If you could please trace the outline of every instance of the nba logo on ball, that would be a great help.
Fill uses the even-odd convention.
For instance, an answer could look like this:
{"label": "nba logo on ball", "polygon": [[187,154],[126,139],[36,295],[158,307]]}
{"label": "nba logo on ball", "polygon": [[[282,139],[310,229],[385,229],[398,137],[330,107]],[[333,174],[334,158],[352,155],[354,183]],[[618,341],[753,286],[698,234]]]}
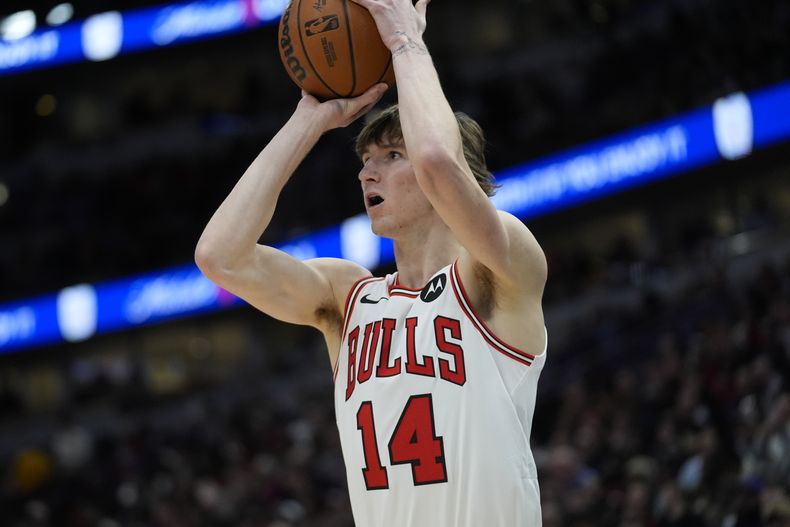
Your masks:
{"label": "nba logo on ball", "polygon": [[337,15],[330,15],[309,21],[305,23],[305,32],[306,36],[311,36],[330,31],[335,30],[339,28],[339,20]]}

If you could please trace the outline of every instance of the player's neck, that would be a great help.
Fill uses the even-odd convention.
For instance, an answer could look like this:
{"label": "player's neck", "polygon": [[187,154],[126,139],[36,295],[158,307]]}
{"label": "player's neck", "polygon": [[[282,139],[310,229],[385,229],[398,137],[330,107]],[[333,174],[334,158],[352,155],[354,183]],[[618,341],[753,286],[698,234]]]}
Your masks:
{"label": "player's neck", "polygon": [[423,287],[431,277],[440,269],[454,262],[460,254],[461,246],[446,226],[443,224],[431,229],[427,229],[417,232],[412,236],[400,237],[394,241],[395,257],[399,284],[405,287],[415,289]]}

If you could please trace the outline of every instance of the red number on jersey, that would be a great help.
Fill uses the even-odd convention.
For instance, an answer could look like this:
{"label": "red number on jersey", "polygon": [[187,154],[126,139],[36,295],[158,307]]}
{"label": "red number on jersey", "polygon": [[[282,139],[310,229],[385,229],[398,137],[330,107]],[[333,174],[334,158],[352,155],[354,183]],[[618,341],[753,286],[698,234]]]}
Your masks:
{"label": "red number on jersey", "polygon": [[[406,404],[389,442],[389,452],[392,465],[411,464],[414,485],[422,485],[446,482],[447,476],[444,455],[443,438],[436,435],[433,413],[432,398],[430,394],[412,396]],[[381,463],[376,438],[371,401],[364,401],[361,405],[357,414],[357,424],[362,433],[363,449],[366,467],[362,469],[367,490],[385,489],[389,488],[386,468]]]}
{"label": "red number on jersey", "polygon": [[412,465],[413,480],[415,485],[421,485],[446,482],[447,476],[444,455],[443,438],[436,435],[433,413],[432,398],[430,394],[411,396],[406,405],[389,443],[390,460],[393,465],[404,464],[408,463]]}
{"label": "red number on jersey", "polygon": [[376,439],[372,408],[372,402],[366,401],[361,404],[357,414],[357,422],[358,428],[362,433],[363,448],[366,465],[362,470],[366,485],[368,490],[383,489],[389,488],[386,468],[383,467],[380,460]]}

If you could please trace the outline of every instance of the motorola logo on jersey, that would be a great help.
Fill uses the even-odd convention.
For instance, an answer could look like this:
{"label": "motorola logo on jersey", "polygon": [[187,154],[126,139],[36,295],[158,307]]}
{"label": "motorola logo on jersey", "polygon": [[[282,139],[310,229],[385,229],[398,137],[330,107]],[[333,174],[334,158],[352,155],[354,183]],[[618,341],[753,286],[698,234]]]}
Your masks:
{"label": "motorola logo on jersey", "polygon": [[441,295],[445,288],[447,280],[446,275],[443,273],[433,278],[422,290],[420,294],[420,299],[424,302],[428,303],[436,300]]}

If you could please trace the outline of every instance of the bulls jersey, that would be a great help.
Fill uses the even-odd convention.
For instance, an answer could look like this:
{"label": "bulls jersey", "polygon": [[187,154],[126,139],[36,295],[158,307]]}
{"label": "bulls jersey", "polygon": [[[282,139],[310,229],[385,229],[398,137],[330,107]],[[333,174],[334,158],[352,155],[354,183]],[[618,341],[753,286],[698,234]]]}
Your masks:
{"label": "bulls jersey", "polygon": [[529,443],[538,378],[545,361],[545,350],[519,350],[498,339],[474,312],[454,264],[438,271],[421,291],[399,287],[395,275],[363,279],[352,287],[346,302],[342,342],[335,373],[335,408],[356,527],[537,527],[541,525],[537,474]]}

